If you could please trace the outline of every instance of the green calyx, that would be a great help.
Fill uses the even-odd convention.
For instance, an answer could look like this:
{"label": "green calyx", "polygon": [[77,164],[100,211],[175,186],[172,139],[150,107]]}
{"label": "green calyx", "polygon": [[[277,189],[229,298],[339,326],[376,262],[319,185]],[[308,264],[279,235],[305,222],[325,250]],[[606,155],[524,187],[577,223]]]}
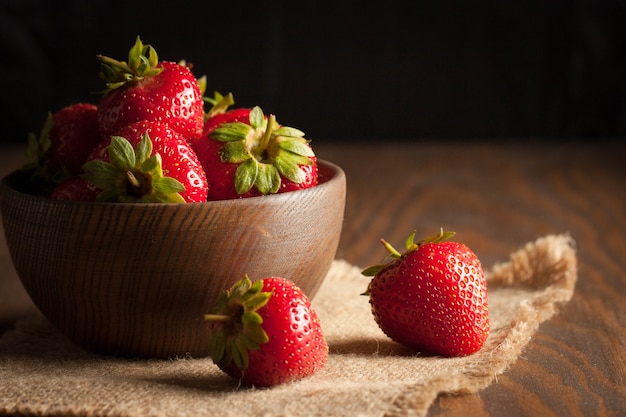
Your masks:
{"label": "green calyx", "polygon": [[238,369],[245,371],[249,365],[249,350],[256,350],[269,341],[269,337],[261,325],[264,320],[257,311],[268,303],[273,292],[262,292],[263,280],[251,281],[247,275],[242,279],[234,284],[232,288],[223,292],[218,300],[214,313],[204,315],[204,319],[213,324],[209,342],[209,352],[214,363],[225,367],[234,362]]}
{"label": "green calyx", "polygon": [[229,93],[224,96],[220,93],[216,91],[214,92],[214,96],[211,98],[204,96],[204,91],[206,88],[206,81],[205,77],[201,77],[198,81],[202,92],[203,92],[203,100],[208,103],[212,105],[211,109],[205,113],[205,120],[219,114],[226,112],[227,109],[235,103],[233,94]]}
{"label": "green calyx", "polygon": [[416,231],[413,231],[405,241],[405,252],[401,253],[397,250],[389,243],[381,238],[381,242],[385,248],[389,253],[383,261],[379,264],[369,267],[362,271],[362,274],[366,276],[375,276],[390,263],[403,258],[423,245],[429,243],[438,243],[447,240],[455,235],[455,232],[444,232],[442,227],[437,235],[428,237],[417,242],[415,242],[415,237]]}
{"label": "green calyx", "polygon": [[138,36],[133,47],[129,50],[128,61],[119,61],[112,58],[101,55],[97,56],[101,63],[101,70],[99,75],[106,83],[108,90],[116,89],[126,84],[159,74],[163,70],[159,65],[158,56],[154,48],[149,45],[144,45]]}
{"label": "green calyx", "polygon": [[26,170],[35,170],[39,172],[46,170],[45,163],[45,155],[51,146],[51,141],[49,135],[54,123],[52,113],[48,113],[47,117],[38,137],[33,131],[28,134],[28,145],[25,154],[28,163],[22,168]]}
{"label": "green calyx", "polygon": [[26,163],[21,168],[22,171],[26,171],[30,173],[30,182],[34,190],[43,195],[48,195],[56,185],[58,185],[70,178],[70,174],[62,166],[60,170],[55,172],[50,168],[47,154],[52,144],[50,137],[50,132],[54,124],[52,112],[48,114],[38,137],[34,132],[29,132],[28,137],[28,144],[25,153]]}
{"label": "green calyx", "polygon": [[226,123],[215,129],[210,136],[214,139],[225,143],[219,154],[223,162],[238,163],[235,175],[235,189],[240,196],[255,187],[263,194],[277,193],[281,184],[281,176],[297,184],[302,183],[307,178],[299,166],[312,164],[311,157],[315,156],[303,132],[297,129],[279,125],[274,115],[265,117],[262,110],[257,106],[250,111],[249,123],[236,122]]}
{"label": "green calyx", "polygon": [[174,178],[164,176],[162,168],[162,160],[159,153],[152,155],[152,143],[146,131],[135,149],[125,138],[118,136],[111,136],[111,144],[107,147],[110,162],[99,160],[92,160],[83,165],[84,178],[103,190],[95,200],[99,202],[113,202],[126,203],[131,202],[154,203],[184,203],[185,201],[179,193],[185,190],[184,185]]}

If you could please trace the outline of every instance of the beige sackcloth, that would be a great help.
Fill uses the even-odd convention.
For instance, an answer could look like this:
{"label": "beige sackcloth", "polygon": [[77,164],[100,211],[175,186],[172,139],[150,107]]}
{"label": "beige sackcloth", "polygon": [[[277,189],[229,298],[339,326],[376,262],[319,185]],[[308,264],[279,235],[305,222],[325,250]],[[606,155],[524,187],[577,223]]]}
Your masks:
{"label": "beige sackcloth", "polygon": [[372,317],[367,297],[360,296],[369,280],[360,274],[360,269],[341,260],[335,261],[313,304],[319,315],[330,350],[328,362],[324,368],[311,377],[292,383],[265,389],[245,387],[223,374],[209,359],[177,358],[169,360],[133,360],[95,355],[77,348],[42,318],[36,317],[20,321],[0,339],[0,415],[26,414],[40,416],[297,416],[424,416],[439,393],[474,393],[487,386],[516,360],[541,323],[556,313],[559,304],[566,302],[572,297],[577,277],[577,266],[574,242],[567,235],[550,235],[529,243],[512,254],[509,259],[487,270],[491,332],[486,344],[478,353],[463,358],[447,358],[423,356],[391,341],[379,330]]}

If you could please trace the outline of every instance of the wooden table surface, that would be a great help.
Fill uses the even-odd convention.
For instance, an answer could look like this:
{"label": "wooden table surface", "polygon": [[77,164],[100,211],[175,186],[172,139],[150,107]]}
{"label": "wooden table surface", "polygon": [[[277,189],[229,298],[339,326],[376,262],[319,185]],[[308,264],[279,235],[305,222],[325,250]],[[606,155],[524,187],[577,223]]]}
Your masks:
{"label": "wooden table surface", "polygon": [[[418,235],[429,235],[443,227],[457,232],[456,238],[473,248],[487,269],[496,261],[505,260],[511,252],[543,235],[569,233],[576,240],[579,263],[578,283],[572,300],[561,308],[560,313],[542,325],[519,359],[491,385],[476,395],[438,397],[428,416],[626,416],[626,146],[623,141],[606,141],[547,143],[540,141],[439,141],[417,140],[412,142],[384,141],[366,144],[313,142],[319,157],[336,163],[345,169],[348,182],[345,222],[337,256],[359,266],[366,266],[380,260],[385,253],[378,240],[383,237],[398,247],[414,228]],[[0,243],[0,332],[6,331],[16,319],[29,313],[34,308],[19,282],[11,263],[3,234]],[[0,176],[22,164],[20,147],[3,147],[0,156]]]}

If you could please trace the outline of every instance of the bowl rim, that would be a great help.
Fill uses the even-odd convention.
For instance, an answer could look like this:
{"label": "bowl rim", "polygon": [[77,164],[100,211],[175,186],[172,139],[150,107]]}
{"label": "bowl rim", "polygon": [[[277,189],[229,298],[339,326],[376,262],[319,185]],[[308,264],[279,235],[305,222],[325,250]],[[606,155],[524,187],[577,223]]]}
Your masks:
{"label": "bowl rim", "polygon": [[26,172],[21,169],[17,169],[6,175],[0,181],[0,200],[4,200],[3,195],[8,192],[21,198],[36,201],[44,202],[55,205],[61,205],[115,207],[163,207],[167,206],[176,207],[184,206],[189,207],[202,207],[207,205],[216,206],[222,205],[229,206],[238,202],[264,202],[279,201],[283,199],[289,198],[295,193],[303,194],[312,192],[329,186],[341,180],[345,181],[345,173],[340,166],[327,160],[317,158],[317,162],[319,175],[319,183],[313,187],[279,193],[241,198],[218,200],[212,200],[204,202],[170,203],[122,203],[100,202],[80,201],[58,200],[51,199],[44,196],[29,193],[21,190],[15,186],[15,182],[25,180]]}

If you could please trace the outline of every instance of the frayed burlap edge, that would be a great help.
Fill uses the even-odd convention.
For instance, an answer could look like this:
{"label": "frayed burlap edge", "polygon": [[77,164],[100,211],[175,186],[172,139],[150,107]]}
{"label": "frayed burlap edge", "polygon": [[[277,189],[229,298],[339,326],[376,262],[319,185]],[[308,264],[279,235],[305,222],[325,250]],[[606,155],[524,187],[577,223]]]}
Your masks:
{"label": "frayed burlap edge", "polygon": [[[360,275],[360,269],[344,261],[335,261],[325,284],[314,301],[329,341],[331,357],[326,367],[311,378],[269,390],[246,390],[231,384],[210,366],[210,359],[184,359],[166,363],[147,361],[127,362],[113,358],[102,358],[72,347],[61,335],[39,318],[29,319],[17,323],[16,330],[6,333],[0,340],[0,359],[0,391],[12,389],[10,394],[0,393],[0,415],[137,416],[237,415],[288,416],[306,415],[331,417],[349,414],[365,416],[424,416],[439,394],[461,395],[480,391],[515,362],[541,323],[556,314],[559,305],[571,299],[577,278],[577,267],[574,241],[568,235],[554,235],[541,238],[511,254],[509,259],[487,270],[492,330],[484,347],[476,354],[461,358],[430,358],[403,351],[401,347],[387,342],[368,315],[366,297],[355,297],[368,280]],[[120,396],[125,406],[97,397],[102,388]],[[57,385],[65,381],[76,383],[84,391],[67,393],[67,398],[58,398],[67,392]],[[42,381],[42,375],[61,375],[60,381]],[[17,374],[11,367],[20,364],[30,375]],[[34,396],[54,391],[57,398],[41,399]],[[68,376],[63,369],[67,363],[75,366]],[[385,373],[396,373],[391,377],[376,373],[380,365]],[[202,392],[206,380],[216,384]],[[250,406],[236,409],[245,399]],[[343,312],[337,305],[342,302],[346,304]],[[131,396],[127,393],[134,390],[139,394]],[[355,319],[344,320],[347,313]],[[102,369],[102,375],[90,368]],[[227,403],[229,412],[223,412]]]}

